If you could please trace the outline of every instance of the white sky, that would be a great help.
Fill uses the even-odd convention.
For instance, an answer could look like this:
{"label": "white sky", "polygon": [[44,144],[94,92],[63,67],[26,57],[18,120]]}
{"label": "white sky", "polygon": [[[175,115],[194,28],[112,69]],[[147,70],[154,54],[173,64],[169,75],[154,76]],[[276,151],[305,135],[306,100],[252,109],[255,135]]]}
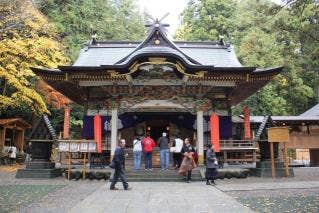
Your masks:
{"label": "white sky", "polygon": [[139,0],[140,7],[142,11],[144,10],[148,12],[152,17],[156,19],[156,18],[161,19],[166,13],[170,13],[169,14],[163,21],[163,23],[166,23],[170,25],[170,27],[168,27],[168,32],[172,35],[174,34],[176,30],[179,26],[180,22],[179,16],[182,11],[186,7],[188,0]]}
{"label": "white sky", "polygon": [[[180,18],[179,16],[185,7],[186,7],[188,0],[138,0],[139,2],[140,7],[142,11],[147,11],[152,17],[156,19],[156,18],[161,19],[168,11],[169,15],[162,22],[170,24],[170,27],[168,27],[168,31],[173,37],[173,35],[179,26],[180,24]],[[282,1],[280,0],[271,0],[274,2],[279,3]]]}

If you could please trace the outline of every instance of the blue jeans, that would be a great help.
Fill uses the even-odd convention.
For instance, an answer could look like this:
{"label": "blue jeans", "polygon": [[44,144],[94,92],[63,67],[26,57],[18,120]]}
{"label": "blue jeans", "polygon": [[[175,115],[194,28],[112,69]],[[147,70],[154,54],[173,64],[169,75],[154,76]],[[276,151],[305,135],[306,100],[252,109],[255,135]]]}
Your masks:
{"label": "blue jeans", "polygon": [[169,167],[169,149],[162,149],[164,150],[160,150],[160,157],[161,165],[161,169],[168,169]]}
{"label": "blue jeans", "polygon": [[141,159],[142,151],[135,151],[133,152],[134,160],[134,169],[136,170],[140,169],[141,161]]}
{"label": "blue jeans", "polygon": [[144,153],[145,159],[145,169],[152,169],[152,152],[146,152],[148,153]]}

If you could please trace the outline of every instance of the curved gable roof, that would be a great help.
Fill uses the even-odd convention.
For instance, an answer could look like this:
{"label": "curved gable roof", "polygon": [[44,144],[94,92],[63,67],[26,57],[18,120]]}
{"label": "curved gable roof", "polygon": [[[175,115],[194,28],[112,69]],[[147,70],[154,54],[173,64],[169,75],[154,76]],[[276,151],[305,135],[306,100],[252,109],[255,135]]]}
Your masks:
{"label": "curved gable roof", "polygon": [[123,65],[128,63],[133,59],[145,56],[172,56],[181,60],[188,65],[199,65],[215,67],[242,67],[232,47],[223,43],[225,42],[180,42],[182,41],[172,42],[166,35],[163,25],[156,21],[150,30],[146,39],[142,42],[127,42],[98,41],[94,40],[88,47],[82,49],[78,58],[72,66],[95,66],[97,67],[105,65]]}

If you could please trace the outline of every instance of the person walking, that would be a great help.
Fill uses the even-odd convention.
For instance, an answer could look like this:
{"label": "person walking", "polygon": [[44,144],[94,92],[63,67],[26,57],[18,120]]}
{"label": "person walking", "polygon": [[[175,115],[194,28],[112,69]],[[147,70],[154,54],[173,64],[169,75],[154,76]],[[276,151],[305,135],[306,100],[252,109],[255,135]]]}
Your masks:
{"label": "person walking", "polygon": [[159,138],[158,143],[158,144],[160,148],[160,157],[161,169],[164,170],[168,170],[169,168],[169,139],[167,138],[167,134],[168,133],[164,132],[162,133],[162,137]]}
{"label": "person walking", "polygon": [[135,170],[139,170],[141,165],[142,146],[142,142],[140,136],[136,136],[134,140],[133,141],[133,150],[134,164],[134,168]]}
{"label": "person walking", "polygon": [[173,165],[175,169],[181,168],[180,167],[182,160],[182,155],[181,151],[183,146],[183,141],[178,135],[174,140],[172,146],[174,147],[173,152],[173,157],[174,165]]}
{"label": "person walking", "polygon": [[145,170],[152,170],[152,154],[153,150],[156,145],[153,139],[151,138],[149,133],[147,133],[147,136],[143,139],[142,144],[144,154],[145,158]]}
{"label": "person walking", "polygon": [[126,144],[124,139],[121,139],[119,145],[116,149],[113,156],[112,163],[112,168],[116,169],[115,170],[110,187],[110,190],[119,190],[115,186],[118,181],[119,178],[122,182],[124,190],[129,190],[132,188],[130,187],[129,187],[125,173],[124,167],[125,163],[125,155],[124,151],[125,145]]}
{"label": "person walking", "polygon": [[192,169],[196,167],[196,165],[194,159],[194,154],[196,151],[194,147],[190,144],[190,139],[188,138],[186,138],[184,142],[185,142],[185,144],[182,149],[181,152],[184,156],[182,163],[180,167],[179,173],[185,175],[187,183],[191,183],[191,179]]}
{"label": "person walking", "polygon": [[206,185],[210,185],[212,184],[216,185],[214,180],[215,180],[218,174],[217,167],[218,169],[218,163],[217,159],[216,154],[214,151],[214,145],[210,144],[209,143],[209,148],[206,152],[206,170],[205,175],[206,181]]}

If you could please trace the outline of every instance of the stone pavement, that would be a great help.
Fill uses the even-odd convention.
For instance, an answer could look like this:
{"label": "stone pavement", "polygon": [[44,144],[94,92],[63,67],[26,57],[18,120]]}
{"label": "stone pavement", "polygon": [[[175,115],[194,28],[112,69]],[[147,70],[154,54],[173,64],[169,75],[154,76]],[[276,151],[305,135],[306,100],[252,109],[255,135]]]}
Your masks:
{"label": "stone pavement", "polygon": [[[126,191],[122,190],[114,191],[109,191],[109,185],[100,188],[70,210],[69,212],[75,213],[84,212],[93,212],[140,213],[163,212],[168,213],[172,212],[173,213],[199,213],[222,212],[253,212],[249,208],[245,207],[230,196],[224,193],[212,186],[206,186],[205,182],[179,183],[143,182],[130,183],[134,190]],[[117,186],[122,188],[119,182]]]}
{"label": "stone pavement", "polygon": [[[4,167],[0,167],[0,186],[7,191],[0,191],[0,212],[11,212],[1,208],[5,205],[12,205],[16,206],[17,212],[28,213],[100,212],[116,213],[121,212],[196,212],[251,212],[254,210],[260,212],[283,212],[291,210],[291,212],[319,212],[319,168],[294,168],[295,174],[295,178],[265,178],[249,177],[245,179],[229,179],[217,180],[217,186],[206,186],[204,182],[193,182],[189,184],[181,182],[128,182],[134,189],[131,191],[109,191],[109,182],[93,180],[68,181],[63,177],[52,179],[15,179],[15,170]],[[20,197],[22,196],[12,197],[21,189],[28,196]],[[297,203],[294,206],[288,202]],[[117,187],[122,188],[119,182]],[[57,189],[51,191],[47,189]],[[306,210],[305,205],[308,206]]]}

